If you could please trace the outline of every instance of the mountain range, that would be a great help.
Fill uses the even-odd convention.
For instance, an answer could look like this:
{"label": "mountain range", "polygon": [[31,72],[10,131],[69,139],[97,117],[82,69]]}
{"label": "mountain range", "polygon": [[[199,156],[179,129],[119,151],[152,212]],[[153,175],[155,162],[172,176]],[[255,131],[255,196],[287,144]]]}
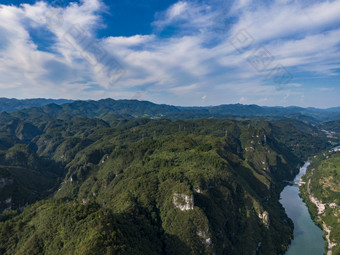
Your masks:
{"label": "mountain range", "polygon": [[[118,100],[107,99],[96,101],[77,101],[60,104],[47,100],[44,105],[0,112],[0,254],[227,254],[280,254],[286,250],[292,238],[293,225],[278,200],[286,181],[294,178],[301,163],[309,157],[328,149],[337,139],[338,121],[321,121],[336,119],[337,109],[330,110],[232,105],[209,107],[179,107],[134,100]],[[335,130],[332,138],[322,129]]]}
{"label": "mountain range", "polygon": [[4,111],[9,112],[11,112],[27,108],[34,107],[39,107],[44,105],[53,103],[56,104],[61,104],[73,102],[75,100],[57,99],[46,99],[42,98],[32,99],[17,99],[11,98],[13,99],[5,98],[0,98],[0,112]]}
{"label": "mountain range", "polygon": [[[33,115],[33,113],[38,117],[68,118],[76,116],[81,116],[89,118],[97,117],[106,120],[136,118],[144,117],[153,118],[186,119],[211,118],[238,118],[242,117],[251,118],[274,119],[285,118],[294,118],[312,124],[319,121],[331,121],[340,119],[340,107],[325,109],[294,107],[263,107],[256,105],[249,105],[235,104],[201,107],[184,107],[167,105],[161,104],[161,105],[146,101],[130,100],[122,100],[104,99],[97,101],[75,101],[60,99],[56,100],[50,99],[30,99],[22,100],[1,98],[0,101],[0,112],[4,112],[11,113],[13,117],[25,118],[25,114]],[[2,114],[1,118],[6,117]]]}

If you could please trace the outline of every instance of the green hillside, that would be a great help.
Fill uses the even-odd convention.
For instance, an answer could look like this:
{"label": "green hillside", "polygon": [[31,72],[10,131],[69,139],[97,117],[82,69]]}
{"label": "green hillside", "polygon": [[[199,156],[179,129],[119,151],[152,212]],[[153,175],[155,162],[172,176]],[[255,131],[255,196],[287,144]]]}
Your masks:
{"label": "green hillside", "polygon": [[[325,236],[331,242],[338,245],[334,246],[333,248],[328,246],[332,250],[333,254],[340,254],[340,225],[339,221],[340,207],[340,152],[332,152],[330,153],[320,155],[313,159],[308,171],[304,179],[307,183],[302,190],[303,197],[307,202],[307,203],[316,223],[323,227]],[[321,211],[317,209],[310,196],[315,198],[326,207]],[[328,233],[325,227],[329,228],[330,235],[327,237]]]}
{"label": "green hillside", "polygon": [[34,107],[38,107],[49,104],[53,103],[58,104],[62,104],[69,103],[73,102],[73,100],[59,99],[46,99],[42,98],[32,99],[16,99],[10,98],[12,99],[6,98],[0,98],[0,112],[12,112],[23,109]]}
{"label": "green hillside", "polygon": [[0,125],[0,209],[4,210],[0,218],[0,254],[212,254],[278,254],[286,249],[292,237],[292,225],[278,200],[285,180],[292,179],[297,172],[299,164],[314,151],[327,148],[328,144],[322,135],[314,133],[301,122],[287,123],[287,120],[271,122],[246,120],[242,121],[205,119],[181,121],[141,119],[130,119],[106,121],[102,119],[77,117],[70,119],[39,119],[34,111],[29,111],[23,116],[8,120]]}
{"label": "green hillside", "polygon": [[340,133],[340,120],[335,120],[337,121],[331,121],[323,123],[322,127],[326,129],[327,130],[334,131],[332,132]]}

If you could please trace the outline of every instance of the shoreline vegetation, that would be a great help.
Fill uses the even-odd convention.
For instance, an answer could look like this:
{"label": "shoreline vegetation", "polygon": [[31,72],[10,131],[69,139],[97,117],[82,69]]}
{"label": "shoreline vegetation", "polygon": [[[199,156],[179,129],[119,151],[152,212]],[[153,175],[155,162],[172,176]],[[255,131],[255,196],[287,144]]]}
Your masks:
{"label": "shoreline vegetation", "polygon": [[306,204],[313,220],[323,231],[323,236],[326,241],[325,249],[326,255],[334,255],[339,254],[340,248],[338,244],[340,240],[339,229],[340,231],[339,214],[340,209],[339,207],[340,197],[339,178],[338,174],[340,173],[340,152],[336,148],[327,152],[315,156],[311,159],[311,163],[307,168],[306,174],[301,179],[304,183],[299,187],[300,191],[300,195]]}

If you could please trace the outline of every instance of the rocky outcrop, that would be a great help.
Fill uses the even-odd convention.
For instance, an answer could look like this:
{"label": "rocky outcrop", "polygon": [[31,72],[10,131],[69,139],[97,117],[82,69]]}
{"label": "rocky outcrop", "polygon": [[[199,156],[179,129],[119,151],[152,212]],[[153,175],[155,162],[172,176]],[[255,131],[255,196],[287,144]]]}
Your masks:
{"label": "rocky outcrop", "polygon": [[269,228],[269,213],[266,211],[262,212],[264,213],[259,213],[258,216],[262,221],[264,225],[268,228]]}
{"label": "rocky outcrop", "polygon": [[194,200],[193,195],[187,195],[178,193],[174,193],[173,198],[173,204],[174,204],[176,208],[178,208],[182,211],[189,210],[193,210],[194,206]]}
{"label": "rocky outcrop", "polygon": [[212,243],[212,241],[210,237],[209,236],[209,231],[207,230],[205,231],[197,231],[197,235],[203,239],[206,244],[211,245]]}

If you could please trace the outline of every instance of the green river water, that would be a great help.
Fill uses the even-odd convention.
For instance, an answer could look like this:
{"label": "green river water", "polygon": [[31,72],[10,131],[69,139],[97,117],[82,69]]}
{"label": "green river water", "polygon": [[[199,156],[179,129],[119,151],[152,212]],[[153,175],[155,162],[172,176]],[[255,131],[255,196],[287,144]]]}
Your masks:
{"label": "green river water", "polygon": [[[294,238],[288,250],[284,255],[320,255],[324,254],[325,241],[323,238],[323,233],[321,229],[314,223],[309,213],[306,205],[300,197],[299,194],[299,190],[298,186],[294,185],[288,185],[283,190],[280,195],[280,202],[283,206],[289,218],[293,221],[294,225]],[[306,164],[300,168],[300,173],[296,176],[295,181],[299,181],[302,175],[304,175],[309,164],[307,161]]]}

